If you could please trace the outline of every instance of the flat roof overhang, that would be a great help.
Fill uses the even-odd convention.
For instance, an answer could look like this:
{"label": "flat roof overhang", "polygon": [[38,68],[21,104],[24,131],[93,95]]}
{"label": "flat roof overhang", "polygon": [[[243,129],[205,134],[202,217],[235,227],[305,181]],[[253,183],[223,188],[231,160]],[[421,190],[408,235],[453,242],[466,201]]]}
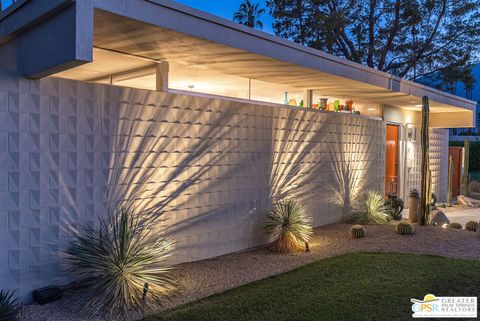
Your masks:
{"label": "flat roof overhang", "polygon": [[[86,0],[91,6],[84,4],[76,10],[76,26],[81,26],[79,19],[93,20],[92,47],[143,58],[147,61],[165,61],[186,66],[191,65],[198,65],[227,74],[288,85],[300,88],[319,89],[326,95],[341,96],[419,111],[422,97],[427,96],[431,99],[431,127],[474,127],[476,102],[446,93],[315,50],[270,35],[182,5],[168,0],[118,0],[113,2],[106,0]],[[66,67],[64,73],[80,80],[83,72],[96,69],[109,74],[125,71],[125,66],[120,64],[107,68],[100,62],[94,62],[71,69]],[[59,68],[54,68],[51,73],[57,73]],[[89,50],[82,46],[76,46],[82,50]],[[46,71],[37,74],[46,75],[50,71]]]}

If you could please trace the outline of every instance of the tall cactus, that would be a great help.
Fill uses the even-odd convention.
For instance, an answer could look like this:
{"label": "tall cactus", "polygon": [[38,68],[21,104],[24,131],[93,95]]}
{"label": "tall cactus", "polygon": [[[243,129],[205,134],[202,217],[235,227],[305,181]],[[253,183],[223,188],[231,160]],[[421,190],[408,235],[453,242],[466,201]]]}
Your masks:
{"label": "tall cactus", "polygon": [[430,195],[429,178],[430,174],[429,153],[429,100],[427,96],[424,96],[422,100],[422,116],[421,139],[422,154],[421,173],[421,190],[419,212],[419,224],[424,225],[428,224],[429,220],[430,212],[430,201],[429,203]]}
{"label": "tall cactus", "polygon": [[470,144],[469,139],[465,139],[464,144],[464,168],[462,182],[462,194],[466,196],[469,196],[469,154]]}
{"label": "tall cactus", "polygon": [[447,201],[447,205],[451,206],[452,202],[452,198],[453,178],[453,156],[451,155],[449,155],[448,170],[448,182]]}

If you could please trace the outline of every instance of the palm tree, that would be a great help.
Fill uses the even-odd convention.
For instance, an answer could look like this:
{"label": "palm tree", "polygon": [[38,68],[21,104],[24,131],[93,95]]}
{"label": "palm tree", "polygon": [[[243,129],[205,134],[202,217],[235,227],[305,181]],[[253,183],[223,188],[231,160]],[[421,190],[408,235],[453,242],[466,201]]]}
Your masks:
{"label": "palm tree", "polygon": [[240,6],[238,10],[234,15],[233,20],[238,23],[253,28],[263,29],[263,23],[259,19],[261,15],[265,14],[265,8],[259,8],[259,3],[253,4],[249,0],[245,0]]}

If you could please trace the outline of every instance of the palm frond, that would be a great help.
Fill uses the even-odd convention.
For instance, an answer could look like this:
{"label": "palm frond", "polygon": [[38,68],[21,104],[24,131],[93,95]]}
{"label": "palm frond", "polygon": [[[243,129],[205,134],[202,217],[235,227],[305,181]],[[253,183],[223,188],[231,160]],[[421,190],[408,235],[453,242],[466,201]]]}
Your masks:
{"label": "palm frond", "polygon": [[259,9],[259,3],[253,4],[248,0],[246,0],[240,4],[238,11],[235,12],[233,16],[233,21],[243,25],[248,26],[253,28],[256,27],[259,29],[263,29],[263,23],[259,20],[260,16],[266,12],[264,8]]}

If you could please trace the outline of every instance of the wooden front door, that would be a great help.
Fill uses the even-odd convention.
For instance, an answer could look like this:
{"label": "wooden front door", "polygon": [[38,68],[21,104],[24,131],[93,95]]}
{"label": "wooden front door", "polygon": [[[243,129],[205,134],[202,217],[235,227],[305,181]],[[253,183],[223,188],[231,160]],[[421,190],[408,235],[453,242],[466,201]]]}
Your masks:
{"label": "wooden front door", "polygon": [[398,194],[398,173],[399,163],[398,165],[399,157],[398,153],[399,147],[399,126],[395,125],[387,125],[386,136],[386,164],[385,187],[385,193],[394,193]]}
{"label": "wooden front door", "polygon": [[450,146],[449,149],[449,156],[451,155],[453,160],[453,164],[452,169],[453,169],[452,182],[452,197],[456,197],[456,196],[460,195],[461,183],[461,174],[463,150],[463,147],[456,147]]}

